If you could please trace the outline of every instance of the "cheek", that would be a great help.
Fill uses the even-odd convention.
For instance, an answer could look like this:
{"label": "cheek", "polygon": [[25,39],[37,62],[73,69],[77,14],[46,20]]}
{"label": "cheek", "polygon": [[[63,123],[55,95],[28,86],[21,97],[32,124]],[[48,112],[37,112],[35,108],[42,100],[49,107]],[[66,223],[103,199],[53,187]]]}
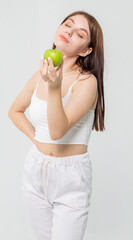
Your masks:
{"label": "cheek", "polygon": [[79,49],[80,50],[84,48],[84,47],[82,43],[79,39],[75,38],[73,42],[73,46],[75,49]]}
{"label": "cheek", "polygon": [[57,39],[58,39],[59,35],[59,31],[56,31],[55,35],[54,36],[54,40]]}
{"label": "cheek", "polygon": [[54,38],[56,38],[56,40],[59,36],[59,34],[60,34],[64,31],[61,31],[60,27],[56,32]]}
{"label": "cheek", "polygon": [[59,33],[63,31],[63,27],[61,26],[57,29],[57,33]]}

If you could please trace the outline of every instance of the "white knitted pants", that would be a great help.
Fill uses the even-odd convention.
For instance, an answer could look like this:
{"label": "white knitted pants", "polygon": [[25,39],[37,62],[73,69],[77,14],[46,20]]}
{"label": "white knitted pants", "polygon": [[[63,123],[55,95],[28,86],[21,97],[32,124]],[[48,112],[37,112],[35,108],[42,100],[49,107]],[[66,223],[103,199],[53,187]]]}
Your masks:
{"label": "white knitted pants", "polygon": [[92,190],[92,170],[90,157],[88,151],[84,154],[62,157],[58,157],[46,155],[38,150],[38,148],[33,144],[29,150],[26,157],[24,164],[22,183],[22,195],[24,199],[24,203],[26,216],[29,232],[29,240],[82,240],[86,229],[91,196]]}

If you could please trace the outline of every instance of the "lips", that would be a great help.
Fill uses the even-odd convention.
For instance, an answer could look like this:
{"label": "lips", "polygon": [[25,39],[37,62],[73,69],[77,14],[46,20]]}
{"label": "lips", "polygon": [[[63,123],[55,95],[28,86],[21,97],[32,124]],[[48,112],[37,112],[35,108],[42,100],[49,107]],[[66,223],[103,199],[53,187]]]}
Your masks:
{"label": "lips", "polygon": [[68,39],[63,35],[60,35],[60,38],[64,41],[68,43],[69,43]]}

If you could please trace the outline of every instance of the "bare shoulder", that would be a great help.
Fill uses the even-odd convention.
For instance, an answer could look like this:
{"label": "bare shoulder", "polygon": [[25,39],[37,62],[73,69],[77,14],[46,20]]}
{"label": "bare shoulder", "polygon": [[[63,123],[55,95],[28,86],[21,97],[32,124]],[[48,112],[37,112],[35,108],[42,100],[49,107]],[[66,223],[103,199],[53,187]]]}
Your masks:
{"label": "bare shoulder", "polygon": [[97,92],[97,80],[95,76],[93,74],[85,75],[82,74],[81,77],[77,83],[75,84],[74,85],[72,89],[72,94],[74,91],[76,91],[74,92],[79,91],[80,87],[83,86],[88,89],[88,88],[90,89],[92,88],[96,90],[96,94]]}
{"label": "bare shoulder", "polygon": [[30,94],[28,95],[32,96],[33,93],[38,82],[40,78],[40,71],[36,71],[27,81],[22,91],[25,91],[26,94],[26,92]]}
{"label": "bare shoulder", "polygon": [[[92,74],[84,74],[80,75],[83,77],[80,79],[80,81],[85,82],[87,82],[89,80],[92,81],[93,78],[93,81],[97,82],[97,81],[96,77]],[[87,81],[85,81],[85,80],[86,80]],[[91,80],[90,80],[90,79],[91,79]]]}
{"label": "bare shoulder", "polygon": [[34,73],[33,74],[27,81],[23,89],[26,89],[31,92],[31,95],[33,93],[38,82],[40,78],[40,71],[37,71]]}
{"label": "bare shoulder", "polygon": [[[36,71],[31,77],[29,80],[29,84],[31,84],[32,91],[33,93],[35,89],[38,82],[39,82],[40,76],[40,71]],[[28,83],[28,82],[27,81],[27,83]]]}

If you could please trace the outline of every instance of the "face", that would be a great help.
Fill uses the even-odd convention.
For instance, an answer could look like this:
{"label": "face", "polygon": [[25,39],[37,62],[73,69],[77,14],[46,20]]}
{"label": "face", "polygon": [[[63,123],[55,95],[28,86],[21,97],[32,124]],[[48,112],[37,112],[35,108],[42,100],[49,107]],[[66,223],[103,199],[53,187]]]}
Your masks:
{"label": "face", "polygon": [[[62,51],[65,55],[70,56],[79,56],[79,55],[83,56],[89,54],[89,52],[92,52],[87,47],[90,40],[90,34],[89,25],[87,19],[82,15],[74,15],[76,16],[69,17],[57,30],[55,34],[54,39],[53,41],[56,46],[56,49],[58,49]],[[59,35],[63,35],[68,41],[67,41],[61,36]]]}

